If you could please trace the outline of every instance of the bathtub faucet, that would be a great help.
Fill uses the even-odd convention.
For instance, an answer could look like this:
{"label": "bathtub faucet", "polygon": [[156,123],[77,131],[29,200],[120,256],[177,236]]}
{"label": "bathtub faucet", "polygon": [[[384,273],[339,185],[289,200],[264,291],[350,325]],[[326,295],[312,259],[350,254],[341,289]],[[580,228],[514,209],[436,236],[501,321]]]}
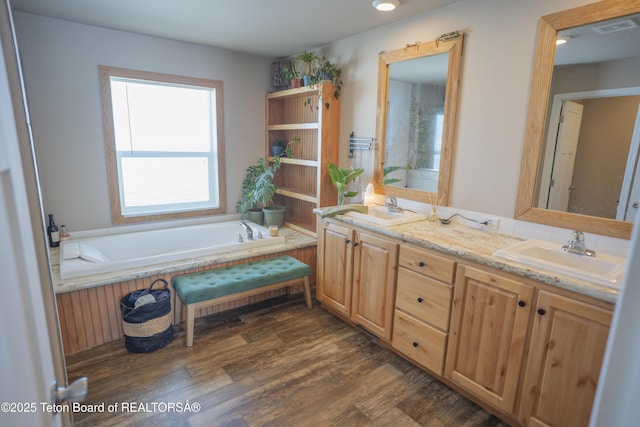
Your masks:
{"label": "bathtub faucet", "polygon": [[244,228],[246,233],[246,240],[253,240],[253,231],[251,227],[245,220],[241,220],[240,223]]}
{"label": "bathtub faucet", "polygon": [[403,209],[398,206],[397,203],[397,199],[393,196],[386,196],[385,198],[385,202],[384,206],[391,212],[397,212],[402,213]]}

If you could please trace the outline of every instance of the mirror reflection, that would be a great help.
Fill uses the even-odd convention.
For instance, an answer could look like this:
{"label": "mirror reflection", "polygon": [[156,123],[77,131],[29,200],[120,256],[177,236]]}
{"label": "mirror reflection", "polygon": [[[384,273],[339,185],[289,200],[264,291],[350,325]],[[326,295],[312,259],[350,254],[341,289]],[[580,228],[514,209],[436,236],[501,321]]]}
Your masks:
{"label": "mirror reflection", "polygon": [[385,149],[385,169],[390,172],[385,175],[384,184],[434,192],[438,192],[438,177],[440,166],[446,85],[449,53],[435,55],[404,62],[391,64],[389,68],[389,77],[386,144]]}
{"label": "mirror reflection", "polygon": [[557,33],[559,43],[556,48],[548,109],[545,143],[541,152],[541,164],[537,185],[537,207],[552,210],[632,222],[638,207],[640,174],[635,174],[640,134],[640,75],[637,71],[640,65],[640,14],[567,29]]}
{"label": "mirror reflection", "polygon": [[[539,20],[522,158],[515,210],[515,219],[621,238],[629,239],[633,225],[629,221],[638,199],[631,190],[636,188],[635,164],[638,156],[637,139],[638,105],[636,101],[627,97],[639,95],[635,88],[640,87],[640,40],[637,33],[640,5],[636,0],[601,1],[544,16]],[[579,126],[574,124],[578,138],[576,143],[555,143],[564,137],[557,134],[561,123],[560,114],[563,102],[568,116],[574,115],[575,107],[565,100],[581,105],[582,115]],[[629,104],[619,107],[588,105],[616,102],[616,97],[624,97]],[[626,136],[619,137],[616,133],[624,127]],[[621,125],[622,117],[631,115],[632,119],[625,118],[627,124]],[[630,138],[628,122],[634,121]],[[557,195],[550,195],[552,187],[557,187]],[[562,37],[567,43],[556,45]],[[563,157],[575,158],[564,162]],[[574,166],[565,167],[562,163],[568,163]],[[624,144],[613,140],[624,139]]]}
{"label": "mirror reflection", "polygon": [[445,35],[433,42],[413,44],[401,49],[380,53],[378,91],[377,140],[374,181],[377,193],[421,201],[438,200],[441,205],[447,205],[452,161],[463,36],[456,32]]}

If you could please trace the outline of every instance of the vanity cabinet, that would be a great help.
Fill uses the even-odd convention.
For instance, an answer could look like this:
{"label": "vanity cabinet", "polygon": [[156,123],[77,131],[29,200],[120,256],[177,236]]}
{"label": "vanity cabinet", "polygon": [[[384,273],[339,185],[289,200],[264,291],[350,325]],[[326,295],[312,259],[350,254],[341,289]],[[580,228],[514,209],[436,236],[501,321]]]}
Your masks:
{"label": "vanity cabinet", "polygon": [[320,302],[387,341],[391,339],[396,278],[398,244],[365,232],[333,224],[323,223],[318,228],[318,259],[317,298]]}
{"label": "vanity cabinet", "polygon": [[401,245],[399,253],[399,263],[392,343],[393,347],[420,365],[438,375],[442,375],[448,334],[453,290],[452,285],[454,275],[455,261],[439,256],[429,251]]}
{"label": "vanity cabinet", "polygon": [[341,225],[321,223],[317,233],[318,242],[317,246],[318,262],[318,267],[316,287],[316,297],[320,302],[334,311],[347,317],[351,316],[352,275],[354,230]]}
{"label": "vanity cabinet", "polygon": [[540,291],[535,308],[530,348],[523,384],[522,398],[520,408],[520,420],[526,425],[539,427],[546,426],[578,427],[588,425],[612,317],[612,311],[607,309],[545,291]]}
{"label": "vanity cabinet", "polygon": [[613,305],[601,300],[435,251],[412,245],[333,220],[319,221],[317,297],[325,307],[347,320],[360,325],[382,338],[382,342],[452,387],[463,392],[513,425],[540,427],[575,427],[588,425],[612,317]]}
{"label": "vanity cabinet", "polygon": [[300,140],[290,145],[293,153],[292,157],[281,157],[281,167],[276,173],[274,180],[278,187],[274,200],[277,204],[286,206],[285,222],[287,226],[309,234],[316,234],[316,217],[313,212],[313,208],[337,205],[337,192],[328,173],[328,163],[339,164],[340,99],[334,99],[335,84],[321,84],[306,87],[275,92],[266,95],[266,149],[267,157],[272,163],[271,147],[275,141],[282,141],[286,144],[294,139]]}
{"label": "vanity cabinet", "polygon": [[482,269],[460,264],[457,269],[453,301],[451,328],[445,371],[445,377],[497,408],[507,413],[514,412],[521,370],[524,366],[524,351],[534,290],[533,286]]}

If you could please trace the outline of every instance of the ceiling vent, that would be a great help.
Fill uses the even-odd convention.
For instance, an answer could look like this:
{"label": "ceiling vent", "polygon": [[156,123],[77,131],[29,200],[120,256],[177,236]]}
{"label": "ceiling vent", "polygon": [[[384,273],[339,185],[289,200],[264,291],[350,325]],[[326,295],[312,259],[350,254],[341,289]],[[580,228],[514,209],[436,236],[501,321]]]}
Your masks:
{"label": "ceiling vent", "polygon": [[594,26],[593,30],[600,34],[608,34],[621,31],[632,29],[638,27],[638,24],[631,19],[625,19],[627,20],[618,21],[610,23],[606,23],[598,26]]}

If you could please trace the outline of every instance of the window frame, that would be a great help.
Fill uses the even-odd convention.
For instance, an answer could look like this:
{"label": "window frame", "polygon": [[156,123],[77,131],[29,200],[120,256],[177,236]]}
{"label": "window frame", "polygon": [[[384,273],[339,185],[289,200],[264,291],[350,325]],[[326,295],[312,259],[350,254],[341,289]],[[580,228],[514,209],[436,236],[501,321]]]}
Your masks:
{"label": "window frame", "polygon": [[[224,139],[223,81],[188,77],[170,74],[159,73],[99,65],[99,75],[102,104],[102,110],[106,163],[112,223],[116,224],[144,222],[222,214],[226,213],[226,175],[224,165],[225,148]],[[173,84],[214,88],[216,92],[216,101],[217,162],[219,207],[214,209],[208,208],[176,212],[157,213],[128,216],[122,214],[120,181],[118,169],[111,92],[111,77],[155,81],[162,84]]]}

